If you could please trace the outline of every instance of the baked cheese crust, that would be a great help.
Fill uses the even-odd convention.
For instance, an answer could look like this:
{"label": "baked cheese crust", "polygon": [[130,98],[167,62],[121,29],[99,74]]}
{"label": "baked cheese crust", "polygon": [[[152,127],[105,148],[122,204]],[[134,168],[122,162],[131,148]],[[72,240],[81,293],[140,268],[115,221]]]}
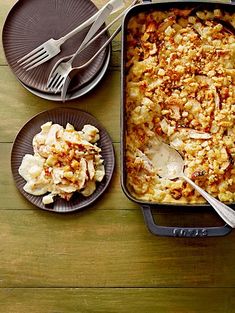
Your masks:
{"label": "baked cheese crust", "polygon": [[153,149],[159,140],[166,142],[181,153],[185,161],[185,173],[201,187],[209,193],[224,202],[235,202],[235,168],[234,164],[235,154],[235,54],[235,36],[228,25],[235,27],[235,14],[222,12],[218,9],[211,11],[196,11],[173,9],[169,11],[157,11],[141,13],[129,20],[127,31],[126,54],[125,100],[126,130],[126,154],[127,186],[132,195],[138,199],[143,200],[164,203],[201,203],[206,202],[196,191],[181,178],[173,180],[162,178],[158,175],[158,171],[148,156],[149,149]]}

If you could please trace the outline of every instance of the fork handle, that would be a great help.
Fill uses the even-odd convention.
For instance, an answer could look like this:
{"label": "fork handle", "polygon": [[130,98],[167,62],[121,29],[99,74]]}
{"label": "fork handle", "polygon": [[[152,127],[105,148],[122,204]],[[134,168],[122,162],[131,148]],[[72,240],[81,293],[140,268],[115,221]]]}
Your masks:
{"label": "fork handle", "polygon": [[96,19],[99,14],[99,11],[97,12],[87,20],[85,21],[77,27],[70,32],[64,36],[58,39],[57,38],[57,42],[61,45],[67,41],[69,39],[75,35],[88,26],[90,26]]}
{"label": "fork handle", "polygon": [[[99,50],[95,53],[91,59],[90,59],[84,64],[78,67],[75,68],[80,69],[81,69],[87,66],[103,51],[109,44],[117,34],[121,31],[122,25],[120,25],[109,38]],[[97,35],[92,39],[89,41],[87,45],[83,46],[83,48],[79,51],[81,51],[87,47],[93,42],[102,34],[109,28],[117,21],[133,6],[139,2],[139,0],[134,0],[126,10],[125,10],[119,15],[108,25]],[[73,57],[75,57],[74,54]],[[76,55],[78,54],[77,52]]]}
{"label": "fork handle", "polygon": [[112,5],[112,9],[110,13],[114,13],[120,9],[121,9],[121,6],[116,3],[114,3],[118,1],[112,0],[110,0],[104,7],[99,10],[92,16],[87,20],[85,21],[80,25],[64,36],[56,40],[59,45],[61,45],[69,39],[78,33],[85,28],[89,26],[98,19],[100,14],[110,5]]}
{"label": "fork handle", "polygon": [[83,48],[95,34],[103,24],[106,19],[112,11],[113,8],[112,5],[108,4],[108,5],[104,7],[104,8],[99,14],[96,20],[92,25],[90,29],[79,47],[72,57],[68,62],[72,63],[75,58],[80,52]]}
{"label": "fork handle", "polygon": [[66,78],[62,89],[61,96],[62,101],[65,102],[66,98],[66,95],[69,84],[71,80],[74,76],[76,74],[76,70],[78,70],[82,69],[87,66],[97,57],[99,53],[104,50],[115,36],[119,33],[121,29],[121,24],[105,43],[95,54],[94,56],[81,66],[72,68],[72,70],[71,70]]}
{"label": "fork handle", "polygon": [[[87,61],[87,62],[82,65],[78,67],[77,68],[77,69],[81,69],[87,66],[102,52],[109,44],[113,39],[121,30],[122,26],[120,25],[115,31],[104,44],[92,57],[92,58]],[[75,67],[74,69],[76,69]]]}
{"label": "fork handle", "polygon": [[[104,28],[95,36],[85,45],[80,49],[80,53],[81,52],[94,42],[102,35],[114,24],[122,17],[124,16],[129,9],[133,6],[138,3],[139,0],[134,0],[131,4],[131,5],[126,8],[128,9],[126,9],[121,13],[114,19]],[[67,60],[73,57],[74,54],[72,54],[66,57]],[[96,56],[104,49],[107,45],[105,47],[101,47],[102,50],[97,53]],[[117,33],[111,37],[114,38],[117,34]],[[78,54],[79,53],[76,53],[76,57]],[[118,32],[121,30],[119,28]]]}

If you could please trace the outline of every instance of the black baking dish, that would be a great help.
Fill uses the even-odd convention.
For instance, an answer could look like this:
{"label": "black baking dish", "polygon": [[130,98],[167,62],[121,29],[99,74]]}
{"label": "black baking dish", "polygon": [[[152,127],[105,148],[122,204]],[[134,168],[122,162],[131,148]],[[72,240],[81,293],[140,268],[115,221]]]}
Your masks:
{"label": "black baking dish", "polygon": [[[148,228],[153,235],[180,237],[196,237],[219,236],[227,235],[231,231],[231,227],[226,224],[222,226],[210,227],[183,227],[177,226],[173,227],[163,226],[159,226],[156,222],[153,216],[153,210],[157,210],[161,208],[169,210],[173,210],[173,208],[185,207],[187,210],[200,208],[199,212],[210,205],[207,204],[199,204],[195,205],[189,204],[168,204],[140,201],[132,196],[127,188],[126,183],[125,152],[125,134],[126,130],[125,113],[125,73],[126,51],[126,44],[127,24],[130,18],[141,12],[147,12],[153,10],[167,10],[173,8],[183,9],[200,6],[200,8],[209,10],[217,8],[229,12],[234,12],[235,10],[233,3],[209,2],[197,2],[193,1],[187,2],[161,2],[153,3],[149,1],[143,1],[145,2],[131,8],[124,17],[122,32],[122,53],[121,76],[121,182],[123,191],[129,199],[140,205],[142,210],[145,222]],[[235,208],[235,204],[231,204],[231,208]]]}

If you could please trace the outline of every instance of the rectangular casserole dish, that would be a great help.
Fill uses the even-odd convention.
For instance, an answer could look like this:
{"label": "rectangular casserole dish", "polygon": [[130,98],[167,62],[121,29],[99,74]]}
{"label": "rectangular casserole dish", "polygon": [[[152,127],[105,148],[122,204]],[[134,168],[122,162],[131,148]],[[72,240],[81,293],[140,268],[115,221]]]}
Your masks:
{"label": "rectangular casserole dish", "polygon": [[[129,199],[140,205],[143,213],[145,222],[151,233],[162,236],[185,237],[195,237],[218,236],[223,236],[229,233],[232,229],[228,225],[212,227],[183,227],[177,226],[175,227],[161,226],[157,224],[153,216],[153,211],[163,207],[163,208],[184,207],[188,209],[208,207],[208,204],[198,204],[164,203],[144,201],[136,198],[131,194],[127,186],[126,148],[126,131],[127,127],[126,110],[126,66],[127,58],[126,54],[127,48],[127,26],[130,19],[140,13],[155,11],[167,11],[173,8],[180,9],[188,9],[198,7],[200,6],[200,10],[210,10],[219,9],[231,13],[235,12],[234,6],[232,3],[210,2],[194,2],[196,1],[188,2],[163,2],[153,3],[146,1],[143,3],[135,6],[128,11],[123,21],[122,36],[122,53],[121,76],[121,182],[123,191]],[[234,204],[229,205],[234,208]]]}

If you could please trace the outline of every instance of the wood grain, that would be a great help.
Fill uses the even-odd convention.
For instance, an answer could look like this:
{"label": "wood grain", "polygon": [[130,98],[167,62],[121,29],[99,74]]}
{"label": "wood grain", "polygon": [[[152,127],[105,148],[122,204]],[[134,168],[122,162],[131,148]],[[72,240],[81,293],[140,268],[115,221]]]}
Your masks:
{"label": "wood grain", "polygon": [[0,84],[1,88],[0,99],[0,114],[1,118],[0,123],[0,142],[9,142],[13,141],[17,133],[24,124],[33,116],[40,112],[60,106],[64,106],[76,108],[87,111],[95,116],[103,125],[109,133],[114,142],[120,142],[120,86],[120,72],[108,70],[105,76],[95,89],[91,92],[78,99],[65,104],[58,102],[54,102],[42,99],[33,95],[23,88],[10,71],[8,67],[2,66],[0,69]]}
{"label": "wood grain", "polygon": [[[105,77],[92,92],[74,101],[64,104],[47,101],[33,95],[24,89],[16,79],[7,65],[1,44],[0,52],[0,215],[1,242],[0,247],[0,313],[124,313],[151,312],[168,313],[235,313],[235,308],[235,231],[226,237],[216,238],[165,238],[153,236],[147,229],[139,206],[127,199],[120,186],[120,48],[120,34],[113,43],[112,59]],[[82,109],[91,113],[102,122],[114,141],[117,164],[112,181],[106,193],[90,207],[82,211],[66,215],[53,214],[36,208],[26,201],[17,190],[11,175],[10,158],[12,143],[19,129],[36,113],[60,106],[66,106]],[[210,226],[223,225],[219,217],[209,209],[203,210],[188,210],[178,209],[174,211],[162,209],[153,214],[160,225],[179,226]],[[7,0],[1,2],[0,25],[3,26],[6,14],[17,0]],[[94,0],[95,4],[100,8],[107,0]]]}
{"label": "wood grain", "polygon": [[[0,19],[1,30],[3,27],[4,23],[7,16],[7,15],[12,7],[16,2],[16,0],[8,0],[4,1],[1,1]],[[6,65],[6,61],[2,45],[2,43],[1,41],[0,48],[0,66],[2,65]]]}
{"label": "wood grain", "polygon": [[[91,208],[84,211],[66,215],[53,214],[38,209],[32,210],[1,210],[0,228],[1,232],[1,252],[0,287],[235,287],[235,248],[234,244],[235,233],[223,238],[199,238],[195,239],[185,238],[162,238],[151,235],[147,230],[140,210],[102,210],[100,206],[99,209]],[[185,223],[192,223],[190,214],[171,216],[171,223],[178,223],[184,218]],[[170,217],[160,213],[158,217],[160,223],[165,224]],[[203,214],[204,222],[212,221],[209,214]]]}
{"label": "wood grain", "polygon": [[103,288],[95,289],[91,288],[87,289],[83,288],[76,289],[72,288],[58,288],[60,289],[51,288],[37,289],[39,288],[29,289],[22,288],[12,289],[8,288],[0,291],[0,312],[21,313],[68,313],[136,313],[143,312],[150,313],[154,312],[167,313],[195,313],[202,312],[225,313],[233,313],[235,305],[234,289],[218,288],[209,289],[199,288],[195,289],[191,288],[177,288],[159,289],[151,288],[147,289],[141,288],[117,288],[111,289]]}

